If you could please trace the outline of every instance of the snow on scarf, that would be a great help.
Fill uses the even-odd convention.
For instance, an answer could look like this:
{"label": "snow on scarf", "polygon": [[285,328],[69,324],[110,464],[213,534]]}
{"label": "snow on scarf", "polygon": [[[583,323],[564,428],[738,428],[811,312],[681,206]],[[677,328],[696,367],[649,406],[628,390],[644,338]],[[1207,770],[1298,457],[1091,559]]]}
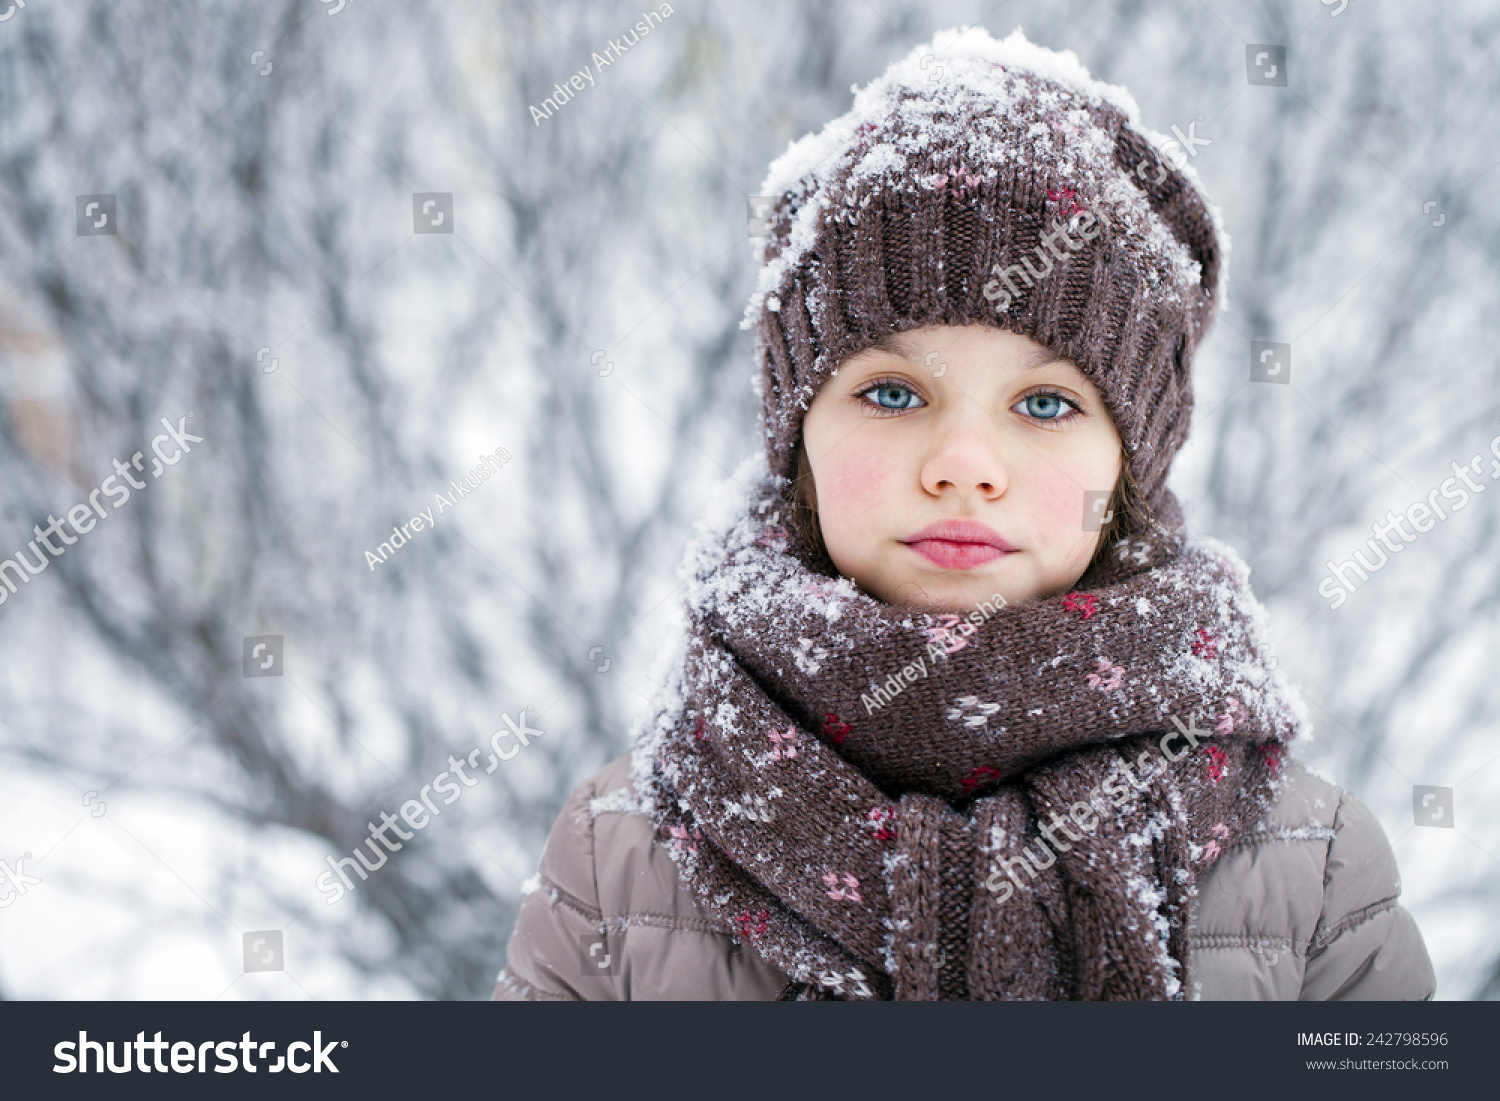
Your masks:
{"label": "snow on scarf", "polygon": [[1265,613],[1248,588],[1248,568],[1226,544],[1164,532],[1122,543],[1069,594],[1018,605],[941,612],[882,604],[846,581],[817,574],[787,536],[776,482],[753,460],[735,478],[755,482],[749,507],[730,505],[695,538],[682,570],[688,591],[686,636],[636,742],[635,786],[704,911],[794,981],[788,996],[931,999],[1174,999],[1192,995],[1188,938],[1196,881],[1265,811],[1276,788],[1284,743],[1308,727],[1303,704],[1270,659]]}

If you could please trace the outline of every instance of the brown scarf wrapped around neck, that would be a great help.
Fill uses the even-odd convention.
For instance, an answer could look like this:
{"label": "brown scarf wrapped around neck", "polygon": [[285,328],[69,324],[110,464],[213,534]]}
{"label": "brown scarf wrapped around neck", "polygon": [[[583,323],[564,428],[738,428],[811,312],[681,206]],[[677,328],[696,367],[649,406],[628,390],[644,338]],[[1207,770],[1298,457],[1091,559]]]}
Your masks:
{"label": "brown scarf wrapped around neck", "polygon": [[793,980],[799,997],[935,999],[1164,999],[1192,997],[1188,936],[1197,878],[1262,815],[1276,792],[1284,743],[1308,726],[1302,704],[1270,658],[1265,613],[1248,588],[1248,568],[1224,543],[1163,532],[1120,544],[1068,594],[1010,607],[996,601],[947,613],[879,603],[849,583],[813,572],[787,536],[775,482],[747,464],[752,499],[700,530],[683,566],[688,618],[684,652],[677,654],[635,745],[635,783],[704,912]]}

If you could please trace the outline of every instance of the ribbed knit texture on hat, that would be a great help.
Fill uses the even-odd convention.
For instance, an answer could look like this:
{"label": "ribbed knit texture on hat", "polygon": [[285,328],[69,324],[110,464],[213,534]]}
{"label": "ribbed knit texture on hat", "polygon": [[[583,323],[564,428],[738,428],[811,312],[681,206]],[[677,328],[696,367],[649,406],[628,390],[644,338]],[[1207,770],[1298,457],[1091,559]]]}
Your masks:
{"label": "ribbed knit texture on hat", "polygon": [[1124,443],[1134,479],[1157,518],[1174,527],[1182,516],[1165,483],[1171,461],[1187,434],[1192,404],[1190,360],[1220,304],[1228,240],[1190,165],[1179,170],[1157,152],[1169,139],[1144,128],[1128,91],[1092,80],[1072,52],[1058,53],[1030,44],[1018,29],[1000,43],[978,28],[941,32],[857,94],[851,111],[791,145],[772,165],[761,194],[774,197],[758,286],[746,310],[745,326],[758,330],[764,432],[770,468],[783,478],[793,475],[803,414],[838,364],[889,334],[929,325],[985,324],[1028,336],[1075,363],[1101,392]]}

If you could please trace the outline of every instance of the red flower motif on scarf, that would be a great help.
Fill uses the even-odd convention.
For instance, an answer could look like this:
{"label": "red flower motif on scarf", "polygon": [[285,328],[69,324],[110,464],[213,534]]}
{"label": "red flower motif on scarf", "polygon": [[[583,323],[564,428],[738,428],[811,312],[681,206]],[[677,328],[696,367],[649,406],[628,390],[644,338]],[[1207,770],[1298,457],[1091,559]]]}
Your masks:
{"label": "red flower motif on scarf", "polygon": [[874,807],[867,814],[868,823],[874,827],[874,840],[894,840],[898,837],[897,814],[896,807]]}
{"label": "red flower motif on scarf", "polygon": [[705,741],[709,740],[709,736],[706,730],[706,721],[704,715],[699,715],[697,719],[693,732],[693,736],[695,740]]}
{"label": "red flower motif on scarf", "polygon": [[1204,848],[1202,856],[1208,859],[1211,864],[1223,852],[1217,840],[1229,840],[1229,828],[1221,821],[1212,827],[1210,832],[1216,840],[1210,840]]}
{"label": "red flower motif on scarf", "polygon": [[1216,659],[1218,652],[1218,639],[1203,628],[1195,631],[1195,640],[1191,646],[1193,654],[1208,660]]}
{"label": "red flower motif on scarf", "polygon": [[1228,764],[1228,758],[1223,749],[1217,746],[1208,746],[1206,750],[1209,760],[1207,772],[1212,783],[1216,786],[1226,771]]}
{"label": "red flower motif on scarf", "polygon": [[976,768],[966,777],[961,782],[965,794],[970,794],[982,787],[999,779],[1002,774],[999,769],[989,766],[981,766]]}
{"label": "red flower motif on scarf", "polygon": [[794,758],[798,755],[795,745],[796,730],[795,726],[789,726],[784,734],[774,729],[766,734],[773,744],[771,760],[779,760],[786,758]]}
{"label": "red flower motif on scarf", "polygon": [[923,632],[931,644],[942,645],[947,653],[953,653],[968,646],[967,636],[971,635],[978,629],[972,622],[962,621],[960,616],[951,613],[938,615],[939,626],[923,628]]}
{"label": "red flower motif on scarf", "polygon": [[768,926],[769,911],[762,909],[753,912],[747,910],[743,911],[733,919],[739,927],[740,934],[743,940],[750,940],[767,932]]}
{"label": "red flower motif on scarf", "polygon": [[702,839],[702,835],[696,827],[690,829],[680,826],[670,826],[668,831],[673,840],[674,849],[681,852],[684,847],[696,853],[698,847],[696,842]]}
{"label": "red flower motif on scarf", "polygon": [[1114,665],[1106,658],[1098,657],[1096,664],[1097,672],[1087,674],[1086,679],[1090,688],[1096,688],[1106,692],[1116,690],[1122,685],[1124,669],[1120,666]]}
{"label": "red flower motif on scarf", "polygon": [[819,577],[809,580],[806,584],[806,591],[823,599],[827,599],[838,590],[838,581],[833,579]]}
{"label": "red flower motif on scarf", "polygon": [[1208,830],[1219,840],[1212,840],[1203,847],[1203,852],[1199,854],[1199,859],[1208,859],[1209,864],[1217,860],[1224,851],[1220,846],[1220,841],[1229,841],[1229,827],[1222,822],[1214,822],[1214,828]]}
{"label": "red flower motif on scarf", "polygon": [[1232,733],[1239,723],[1246,715],[1245,709],[1238,699],[1231,697],[1228,702],[1225,714],[1215,726],[1216,734],[1227,735]]}
{"label": "red flower motif on scarf", "polygon": [[862,897],[858,891],[859,885],[858,879],[849,873],[828,873],[822,876],[823,883],[830,888],[826,893],[829,898],[835,901],[846,900],[856,902],[863,902]]}
{"label": "red flower motif on scarf", "polygon": [[1096,613],[1096,598],[1091,594],[1071,592],[1064,597],[1063,608],[1068,611],[1076,611],[1081,613],[1081,618],[1086,620]]}
{"label": "red flower motif on scarf", "polygon": [[788,535],[786,529],[780,525],[776,525],[767,528],[756,540],[759,545],[777,551],[781,550],[788,541]]}
{"label": "red flower motif on scarf", "polygon": [[1261,748],[1261,753],[1272,775],[1277,775],[1281,770],[1283,762],[1282,757],[1284,746],[1278,742],[1267,742]]}
{"label": "red flower motif on scarf", "polygon": [[852,731],[852,726],[846,722],[842,722],[837,714],[827,713],[825,719],[822,730],[822,735],[836,746],[841,746],[846,738]]}

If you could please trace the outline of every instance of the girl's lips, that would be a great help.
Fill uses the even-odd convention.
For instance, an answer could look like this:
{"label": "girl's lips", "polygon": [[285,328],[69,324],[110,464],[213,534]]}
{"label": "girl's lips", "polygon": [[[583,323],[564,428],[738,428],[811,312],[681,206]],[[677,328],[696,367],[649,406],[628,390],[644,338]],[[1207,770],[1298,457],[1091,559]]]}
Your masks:
{"label": "girl's lips", "polygon": [[907,546],[941,568],[956,569],[971,569],[995,560],[1007,553],[992,545],[988,544],[936,539],[924,539],[905,542]]}
{"label": "girl's lips", "polygon": [[953,569],[971,569],[995,560],[1005,554],[1014,552],[1015,548],[988,526],[974,520],[945,520],[930,525],[901,542],[939,567]]}

